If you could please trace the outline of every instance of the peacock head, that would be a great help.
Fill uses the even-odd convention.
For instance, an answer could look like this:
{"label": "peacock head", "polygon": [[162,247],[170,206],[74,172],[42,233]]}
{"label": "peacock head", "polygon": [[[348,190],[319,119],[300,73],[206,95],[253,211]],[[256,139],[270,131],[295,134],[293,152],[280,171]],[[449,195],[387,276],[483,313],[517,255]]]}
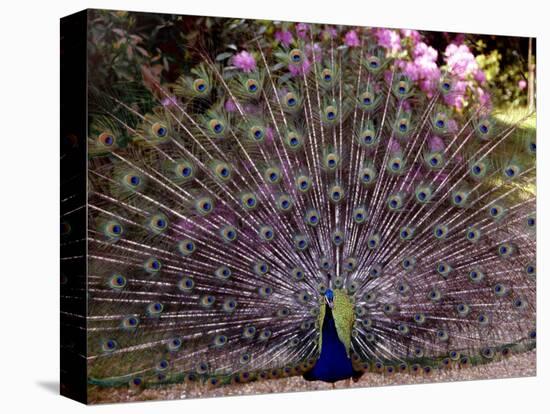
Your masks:
{"label": "peacock head", "polygon": [[331,289],[327,289],[324,296],[325,296],[325,301],[328,306],[332,309],[334,305],[334,293]]}

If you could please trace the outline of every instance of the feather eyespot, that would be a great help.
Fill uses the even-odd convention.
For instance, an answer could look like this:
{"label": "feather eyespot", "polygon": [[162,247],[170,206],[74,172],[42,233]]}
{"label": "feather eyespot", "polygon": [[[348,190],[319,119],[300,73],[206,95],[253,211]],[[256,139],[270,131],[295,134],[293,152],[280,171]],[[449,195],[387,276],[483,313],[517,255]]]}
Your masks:
{"label": "feather eyespot", "polygon": [[298,177],[297,177],[295,181],[297,189],[302,192],[307,192],[311,187],[311,178],[308,176],[302,175]]}
{"label": "feather eyespot", "polygon": [[127,279],[122,275],[117,273],[112,275],[111,275],[108,281],[108,285],[114,290],[121,290],[125,288],[127,284]]}
{"label": "feather eyespot", "polygon": [[331,69],[325,68],[321,73],[321,78],[325,83],[329,84],[332,82],[333,78],[333,73]]}
{"label": "feather eyespot", "polygon": [[196,209],[198,213],[202,215],[206,215],[212,212],[214,208],[213,200],[209,197],[202,197],[197,200],[196,205]]}
{"label": "feather eyespot", "polygon": [[162,266],[161,262],[157,259],[153,257],[151,257],[144,262],[143,267],[146,272],[152,275],[156,274],[161,270]]}
{"label": "feather eyespot", "polygon": [[223,135],[223,134],[225,130],[225,125],[223,121],[219,119],[215,118],[213,118],[208,122],[208,126],[210,130],[214,135],[219,136]]}
{"label": "feather eyespot", "polygon": [[302,251],[307,249],[309,244],[307,237],[303,235],[298,235],[294,237],[294,245],[297,250]]}
{"label": "feather eyespot", "polygon": [[123,227],[119,222],[115,221],[111,221],[107,223],[106,223],[104,227],[104,233],[106,237],[112,240],[117,240],[122,236],[124,232],[124,228]]}
{"label": "feather eyespot", "polygon": [[161,314],[164,308],[164,307],[161,303],[157,302],[152,302],[154,303],[150,303],[147,307],[147,315],[150,316],[157,316]]}
{"label": "feather eyespot", "polygon": [[195,286],[195,282],[194,281],[191,277],[183,277],[178,283],[178,288],[182,291],[187,293],[192,291]]}
{"label": "feather eyespot", "polygon": [[154,136],[158,138],[163,138],[167,137],[168,133],[168,129],[164,124],[157,122],[158,123],[154,123],[151,127],[151,130]]}
{"label": "feather eyespot", "polygon": [[292,49],[289,54],[290,60],[292,63],[297,64],[301,62],[302,60],[302,52],[298,49]]}
{"label": "feather eyespot", "polygon": [[196,245],[194,241],[190,239],[184,239],[178,243],[178,249],[180,253],[184,256],[188,256],[195,252],[196,248]]}
{"label": "feather eyespot", "polygon": [[281,173],[279,168],[275,167],[270,167],[265,170],[264,177],[266,181],[270,184],[276,184],[280,182],[281,177]]}
{"label": "feather eyespot", "polygon": [[275,232],[272,226],[266,225],[260,227],[259,234],[260,238],[264,241],[268,242],[273,240],[275,236]]}
{"label": "feather eyespot", "polygon": [[278,197],[276,201],[278,209],[284,212],[287,212],[292,209],[293,203],[292,199],[289,195],[285,194],[283,194]]}
{"label": "feather eyespot", "polygon": [[203,95],[208,93],[210,88],[209,87],[209,83],[205,80],[201,78],[198,78],[193,81],[193,90],[197,93]]}
{"label": "feather eyespot", "polygon": [[260,87],[258,81],[254,79],[248,79],[245,84],[246,90],[249,93],[254,95],[257,94],[260,89]]}
{"label": "feather eyespot", "polygon": [[109,132],[102,132],[98,137],[98,141],[102,146],[107,147],[112,147],[116,142],[116,140],[114,136]]}
{"label": "feather eyespot", "polygon": [[293,150],[295,150],[301,147],[303,142],[302,141],[302,137],[296,132],[289,132],[286,137],[286,144]]}
{"label": "feather eyespot", "polygon": [[215,276],[219,279],[224,280],[228,280],[232,275],[232,271],[226,266],[221,266],[217,268],[215,272]]}
{"label": "feather eyespot", "polygon": [[117,349],[118,345],[117,341],[113,339],[107,339],[102,342],[101,347],[104,353],[105,351],[106,353],[115,351]]}

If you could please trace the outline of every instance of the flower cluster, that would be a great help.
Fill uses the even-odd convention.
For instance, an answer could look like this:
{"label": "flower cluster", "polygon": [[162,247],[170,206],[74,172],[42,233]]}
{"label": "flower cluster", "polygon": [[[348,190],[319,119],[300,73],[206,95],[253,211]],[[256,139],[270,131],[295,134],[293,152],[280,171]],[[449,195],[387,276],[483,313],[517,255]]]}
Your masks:
{"label": "flower cluster", "polygon": [[446,97],[446,102],[450,105],[454,106],[459,109],[463,107],[466,100],[466,96],[469,91],[476,94],[481,104],[490,106],[490,96],[481,86],[485,85],[486,79],[485,74],[480,68],[474,56],[465,44],[450,43],[447,47],[444,53],[447,70],[456,80],[454,88],[454,93],[450,94]]}
{"label": "flower cluster", "polygon": [[[442,56],[424,40],[418,31],[407,29],[398,30],[385,28],[363,29],[352,29],[341,32],[333,27],[327,26],[320,33],[320,43],[314,43],[309,39],[316,39],[313,27],[305,23],[298,23],[293,26],[276,31],[273,38],[282,46],[288,49],[298,41],[303,41],[305,44],[303,57],[299,63],[288,62],[288,70],[291,76],[302,76],[310,71],[314,62],[319,62],[322,56],[321,42],[340,38],[343,46],[351,49],[361,47],[363,35],[372,35],[379,46],[385,49],[390,56],[395,57],[396,68],[418,86],[428,96],[433,96],[436,92],[442,75],[449,75],[453,80],[453,90],[444,97],[446,104],[458,110],[464,108],[470,99],[476,98],[482,105],[491,106],[490,96],[484,88],[486,84],[486,77],[468,46],[463,43],[464,38],[457,36],[446,48]],[[233,66],[246,73],[256,70],[256,61],[253,55],[245,49],[232,57]],[[391,70],[386,71],[386,81],[391,80]],[[443,64],[438,63],[438,59],[442,60]],[[526,86],[519,84],[520,89]]]}
{"label": "flower cluster", "polygon": [[[433,95],[441,78],[442,74],[448,74],[455,80],[452,92],[445,96],[445,102],[458,110],[462,109],[473,96],[483,105],[490,107],[491,101],[488,92],[483,88],[486,83],[485,73],[481,69],[471,51],[463,42],[464,37],[457,37],[454,42],[447,46],[443,54],[444,66],[438,66],[438,52],[422,40],[419,31],[405,29],[400,31],[391,29],[379,28],[372,31],[379,45],[386,49],[388,54],[398,57],[395,63],[402,73],[416,83],[429,96]],[[343,43],[348,44],[346,36]]]}
{"label": "flower cluster", "polygon": [[243,50],[239,53],[233,56],[232,62],[234,66],[246,73],[250,73],[256,69],[256,62],[254,56],[248,52]]}
{"label": "flower cluster", "polygon": [[413,47],[411,60],[400,59],[397,61],[397,65],[408,78],[417,83],[424,92],[430,97],[435,91],[441,76],[441,71],[437,63],[438,54],[435,49],[423,42],[418,42]]}

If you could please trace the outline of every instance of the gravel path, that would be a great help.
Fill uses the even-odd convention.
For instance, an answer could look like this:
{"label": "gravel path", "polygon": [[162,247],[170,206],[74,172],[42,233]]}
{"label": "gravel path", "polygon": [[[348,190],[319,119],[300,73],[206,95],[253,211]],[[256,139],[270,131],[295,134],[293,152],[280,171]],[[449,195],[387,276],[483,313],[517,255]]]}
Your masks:
{"label": "gravel path", "polygon": [[228,385],[216,388],[198,384],[177,384],[160,388],[137,390],[130,390],[125,387],[113,389],[90,387],[90,403],[133,402],[133,401],[162,400],[239,395],[275,393],[348,388],[439,382],[475,380],[531,376],[536,376],[536,352],[535,350],[521,354],[513,355],[507,359],[485,365],[462,369],[452,369],[435,371],[429,375],[396,374],[390,375],[371,373],[365,373],[358,382],[340,381],[334,385],[322,382],[308,382],[299,377],[284,378],[275,380],[259,381],[243,384]]}

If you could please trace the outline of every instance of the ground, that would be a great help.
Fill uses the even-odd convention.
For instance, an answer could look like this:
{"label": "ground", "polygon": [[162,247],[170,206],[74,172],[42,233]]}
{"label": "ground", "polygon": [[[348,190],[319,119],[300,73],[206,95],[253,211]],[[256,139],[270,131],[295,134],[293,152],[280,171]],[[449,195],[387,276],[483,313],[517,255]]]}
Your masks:
{"label": "ground", "polygon": [[342,381],[332,384],[321,382],[308,382],[299,377],[282,378],[275,380],[259,381],[246,384],[236,384],[213,388],[204,385],[194,384],[181,384],[171,385],[160,388],[137,390],[130,390],[126,387],[112,389],[92,387],[90,391],[90,403],[130,402],[152,400],[162,400],[256,394],[279,393],[289,392],[364,387],[440,382],[490,379],[532,376],[536,376],[536,350],[521,354],[513,355],[506,359],[486,365],[476,366],[470,368],[441,370],[435,371],[429,375],[395,374],[391,375],[372,373],[365,373],[358,382]]}

